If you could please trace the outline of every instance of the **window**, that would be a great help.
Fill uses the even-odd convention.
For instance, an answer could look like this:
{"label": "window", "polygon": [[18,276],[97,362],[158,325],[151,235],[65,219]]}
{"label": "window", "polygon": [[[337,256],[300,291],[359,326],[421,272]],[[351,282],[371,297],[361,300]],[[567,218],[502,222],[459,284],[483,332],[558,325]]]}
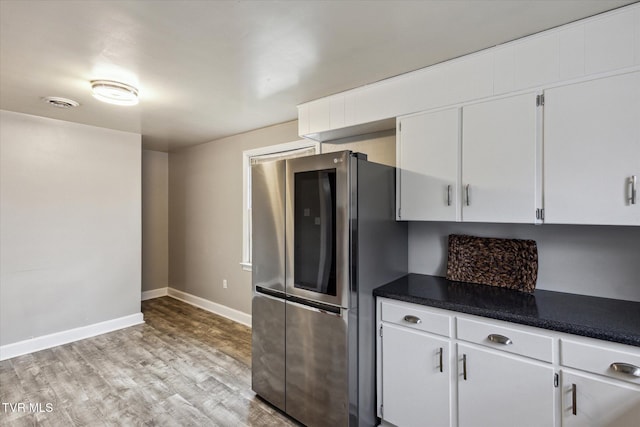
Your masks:
{"label": "window", "polygon": [[251,271],[251,175],[251,165],[263,162],[303,156],[320,153],[320,146],[319,142],[304,140],[298,141],[249,150],[243,152],[243,260],[240,264],[244,270]]}

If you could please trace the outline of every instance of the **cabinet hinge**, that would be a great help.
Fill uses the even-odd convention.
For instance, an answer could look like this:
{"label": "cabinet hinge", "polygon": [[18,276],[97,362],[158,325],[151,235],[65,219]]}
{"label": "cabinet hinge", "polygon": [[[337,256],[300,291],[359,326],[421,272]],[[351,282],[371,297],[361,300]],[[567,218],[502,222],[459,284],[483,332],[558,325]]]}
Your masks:
{"label": "cabinet hinge", "polygon": [[554,376],[554,387],[557,388],[558,388],[559,384],[559,377],[558,373],[555,373]]}
{"label": "cabinet hinge", "polygon": [[539,94],[541,95],[537,95],[536,100],[536,106],[543,106],[544,104],[544,94]]}
{"label": "cabinet hinge", "polygon": [[537,209],[536,210],[536,219],[540,220],[544,220],[544,210],[543,208],[539,208]]}

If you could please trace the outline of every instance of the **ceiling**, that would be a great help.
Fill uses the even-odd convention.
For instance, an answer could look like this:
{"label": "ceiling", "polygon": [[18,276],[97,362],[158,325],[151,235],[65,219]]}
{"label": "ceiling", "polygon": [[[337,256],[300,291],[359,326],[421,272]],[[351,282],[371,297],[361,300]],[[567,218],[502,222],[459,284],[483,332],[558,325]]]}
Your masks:
{"label": "ceiling", "polygon": [[[297,118],[297,104],[401,74],[634,2],[621,0],[537,0],[311,1],[232,0],[184,1],[0,0],[0,109],[19,112],[143,134],[143,148],[167,152]],[[97,79],[117,80],[137,86],[141,93],[139,105],[126,107],[104,104],[90,96],[89,81]],[[65,110],[47,105],[41,98],[48,96],[71,98],[82,104],[78,108]]]}

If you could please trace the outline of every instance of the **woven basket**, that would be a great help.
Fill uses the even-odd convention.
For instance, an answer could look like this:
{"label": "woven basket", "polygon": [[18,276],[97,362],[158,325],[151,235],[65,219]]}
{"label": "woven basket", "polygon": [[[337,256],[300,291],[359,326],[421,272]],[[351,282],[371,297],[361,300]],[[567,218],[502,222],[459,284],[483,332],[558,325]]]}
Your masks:
{"label": "woven basket", "polygon": [[536,241],[530,240],[487,238],[453,234],[449,235],[448,248],[447,279],[454,281],[474,283],[506,288],[530,293],[534,291],[537,279],[538,261],[538,255]]}

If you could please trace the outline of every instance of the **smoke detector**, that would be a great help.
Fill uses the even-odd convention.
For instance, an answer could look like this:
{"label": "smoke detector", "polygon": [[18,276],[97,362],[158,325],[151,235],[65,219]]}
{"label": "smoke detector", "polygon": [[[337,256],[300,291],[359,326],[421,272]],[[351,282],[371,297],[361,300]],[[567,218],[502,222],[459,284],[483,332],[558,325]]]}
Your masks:
{"label": "smoke detector", "polygon": [[138,104],[138,91],[135,87],[119,82],[107,80],[95,80],[91,82],[92,93],[95,98],[101,101],[118,105],[134,105]]}
{"label": "smoke detector", "polygon": [[80,104],[73,100],[61,97],[49,96],[43,98],[42,97],[43,101],[52,106],[58,108],[67,109],[80,106]]}

